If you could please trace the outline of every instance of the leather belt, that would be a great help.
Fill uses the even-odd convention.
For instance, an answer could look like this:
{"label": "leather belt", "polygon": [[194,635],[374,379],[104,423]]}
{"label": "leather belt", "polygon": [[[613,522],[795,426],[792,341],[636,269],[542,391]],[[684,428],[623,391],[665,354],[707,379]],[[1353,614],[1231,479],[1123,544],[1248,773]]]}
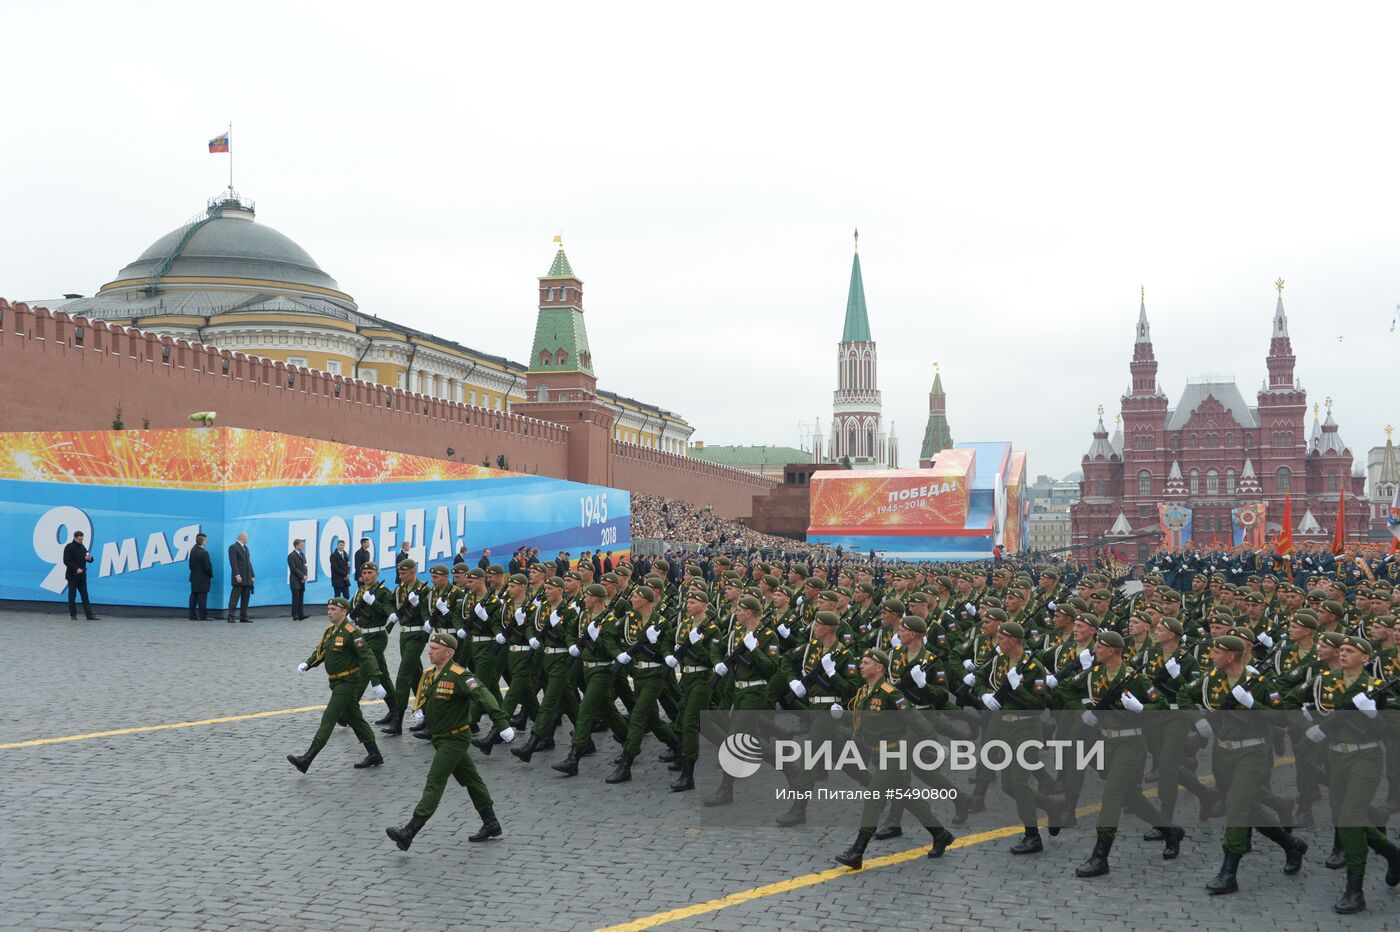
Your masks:
{"label": "leather belt", "polygon": [[584,661],[584,668],[597,668],[611,665],[611,661]]}
{"label": "leather belt", "polygon": [[1217,739],[1216,743],[1217,747],[1227,750],[1236,750],[1256,746],[1261,746],[1265,744],[1265,739],[1261,738],[1251,738],[1235,741]]}
{"label": "leather belt", "polygon": [[494,641],[494,637],[489,635],[474,635],[470,637],[470,641],[478,643]]}
{"label": "leather belt", "polygon": [[811,704],[832,704],[838,702],[837,697],[831,696],[808,696],[807,701]]}
{"label": "leather belt", "polygon": [[1329,745],[1331,751],[1342,753],[1348,753],[1380,747],[1380,742],[1374,741],[1365,743],[1355,744],[1341,743]]}
{"label": "leather belt", "polygon": [[349,670],[334,674],[329,674],[329,679],[333,681],[341,679],[355,674],[359,672],[359,667],[354,667]]}
{"label": "leather belt", "polygon": [[1134,729],[1111,730],[1105,729],[1101,732],[1104,737],[1112,739],[1139,736],[1143,733],[1139,727]]}
{"label": "leather belt", "polygon": [[567,647],[548,647],[543,649],[546,654],[553,654],[566,653],[569,649]]}
{"label": "leather belt", "polygon": [[653,669],[661,667],[663,665],[655,662],[637,662],[630,665],[635,669]]}
{"label": "leather belt", "polygon": [[733,684],[736,689],[744,689],[767,685],[767,680],[758,679],[756,680],[751,680],[737,681]]}
{"label": "leather belt", "polygon": [[681,673],[688,673],[709,672],[710,668],[708,667],[696,665],[690,665],[681,667]]}
{"label": "leather belt", "polygon": [[510,645],[508,649],[512,652],[528,651],[532,649],[530,647],[527,643],[526,645]]}

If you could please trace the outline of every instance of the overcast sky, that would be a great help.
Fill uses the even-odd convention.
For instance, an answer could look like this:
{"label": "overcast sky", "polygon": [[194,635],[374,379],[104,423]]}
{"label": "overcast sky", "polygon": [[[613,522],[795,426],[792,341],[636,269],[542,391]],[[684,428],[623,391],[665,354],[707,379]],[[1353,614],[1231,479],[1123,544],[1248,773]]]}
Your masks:
{"label": "overcast sky", "polygon": [[1140,286],[1144,284],[1162,383],[1173,401],[1191,375],[1233,374],[1251,403],[1263,377],[1277,278],[1282,276],[1298,372],[1311,401],[1332,395],[1342,435],[1360,459],[1396,418],[1400,223],[1397,7],[1334,4],[988,5],[758,3],[409,5],[0,3],[4,144],[0,146],[0,295],[16,300],[93,291],[227,184],[227,157],[207,154],[206,141],[234,121],[235,186],[258,203],[258,219],[298,241],[364,310],[523,362],[532,340],[537,286],[559,231],[586,291],[587,325],[601,385],[682,413],[705,442],[798,444],[802,424],[829,428],[854,226],[861,228],[861,255],[887,425],[896,424],[904,465],[916,465],[934,360],[941,363],[955,440],[1009,440],[1029,453],[1030,475],[1077,470],[1101,402],[1113,413],[1126,386]]}

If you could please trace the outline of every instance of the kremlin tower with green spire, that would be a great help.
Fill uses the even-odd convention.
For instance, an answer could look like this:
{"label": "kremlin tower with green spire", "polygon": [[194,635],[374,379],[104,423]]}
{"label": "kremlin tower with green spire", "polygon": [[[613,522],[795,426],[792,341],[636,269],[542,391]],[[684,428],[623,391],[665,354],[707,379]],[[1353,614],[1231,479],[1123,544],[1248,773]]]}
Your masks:
{"label": "kremlin tower with green spire", "polygon": [[896,443],[884,433],[881,421],[881,399],[877,384],[876,344],[871,338],[858,249],[858,231],[855,232],[856,255],[854,255],[842,338],[838,346],[838,387],[834,394],[834,411],[827,452],[827,460],[860,468],[896,467],[898,461]]}
{"label": "kremlin tower with green spire", "polygon": [[929,397],[929,416],[921,448],[919,463],[921,468],[930,468],[936,454],[943,450],[950,449],[954,445],[946,415],[946,399],[937,362],[935,365],[935,377]]}

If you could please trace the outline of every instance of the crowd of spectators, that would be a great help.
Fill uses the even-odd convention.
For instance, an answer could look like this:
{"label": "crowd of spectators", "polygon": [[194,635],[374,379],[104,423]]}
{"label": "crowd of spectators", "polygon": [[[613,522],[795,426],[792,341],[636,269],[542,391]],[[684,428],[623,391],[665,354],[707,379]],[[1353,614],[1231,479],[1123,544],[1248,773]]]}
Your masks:
{"label": "crowd of spectators", "polygon": [[634,541],[641,539],[665,541],[673,547],[678,545],[689,550],[720,552],[757,550],[787,551],[823,549],[803,542],[758,532],[734,520],[721,517],[708,505],[700,505],[680,499],[634,493],[631,497],[631,536]]}

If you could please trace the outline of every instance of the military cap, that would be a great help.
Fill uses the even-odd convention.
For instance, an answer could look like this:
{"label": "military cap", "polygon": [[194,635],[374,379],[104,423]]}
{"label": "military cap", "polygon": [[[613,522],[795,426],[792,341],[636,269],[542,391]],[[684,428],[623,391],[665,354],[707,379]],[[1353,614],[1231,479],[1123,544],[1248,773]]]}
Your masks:
{"label": "military cap", "polygon": [[633,568],[628,563],[622,563],[615,566],[614,573],[620,577],[626,577],[630,579],[634,572]]}
{"label": "military cap", "polygon": [[348,610],[351,608],[351,604],[348,599],[341,597],[333,597],[327,601],[327,606],[334,605]]}
{"label": "military cap", "polygon": [[1164,577],[1159,573],[1154,572],[1147,574],[1144,578],[1144,582],[1148,582],[1154,585],[1163,585],[1165,581]]}
{"label": "military cap", "polygon": [[872,595],[876,592],[873,584],[866,582],[859,582],[854,588],[864,592],[867,594]]}
{"label": "military cap", "polygon": [[944,575],[936,577],[936,584],[943,588],[951,590],[954,586],[953,580],[950,576]]}
{"label": "military cap", "polygon": [[889,656],[887,652],[883,650],[875,648],[870,648],[863,653],[862,657],[871,659],[887,667],[889,666]]}
{"label": "military cap", "polygon": [[367,570],[378,571],[378,564],[372,561],[367,561],[360,567],[361,571]]}
{"label": "military cap", "polygon": [[1173,618],[1165,618],[1160,624],[1175,634],[1179,637],[1184,636],[1184,627],[1180,620]]}
{"label": "military cap", "polygon": [[669,571],[670,566],[669,562],[663,559],[658,559],[652,563],[653,569],[663,574]]}
{"label": "military cap", "polygon": [[543,574],[553,567],[539,562],[534,562],[527,569],[527,573],[538,574]]}
{"label": "military cap", "polygon": [[467,574],[468,578],[478,579],[485,578],[486,572],[479,567],[468,569]]}
{"label": "military cap", "polygon": [[397,569],[417,569],[417,562],[411,558],[406,558],[397,564]]}
{"label": "military cap", "polygon": [[916,603],[923,604],[931,604],[930,596],[926,593],[921,591],[916,591],[909,594],[905,600],[907,605]]}
{"label": "military cap", "polygon": [[928,629],[927,623],[921,618],[915,615],[905,615],[901,621],[902,625],[907,629],[921,635],[926,634]]}
{"label": "military cap", "polygon": [[999,609],[1003,609],[1003,603],[1001,599],[993,596],[986,596],[981,601],[982,607],[986,608],[987,607]]}
{"label": "military cap", "polygon": [[1065,615],[1073,619],[1077,619],[1081,613],[1074,605],[1069,602],[1056,604],[1055,613]]}
{"label": "military cap", "polygon": [[1323,608],[1328,612],[1339,617],[1344,616],[1346,609],[1342,602],[1334,600],[1328,600],[1323,603]]}
{"label": "military cap", "polygon": [[762,577],[762,583],[770,587],[775,589],[781,585],[781,580],[777,577],[771,574],[767,574]]}
{"label": "military cap", "polygon": [[722,585],[726,587],[742,587],[742,580],[740,576],[737,572],[729,571],[722,574]]}
{"label": "military cap", "polygon": [[827,589],[819,593],[818,601],[833,603],[839,602],[840,597],[838,591]]}
{"label": "military cap", "polygon": [[600,579],[601,582],[614,584],[615,585],[620,584],[620,580],[618,576],[615,572],[607,572]]}
{"label": "military cap", "polygon": [[438,564],[440,565],[435,565],[430,568],[430,575],[436,576],[440,575],[445,576],[449,574],[449,569],[444,565]]}
{"label": "military cap", "polygon": [[1096,638],[1096,643],[1122,650],[1125,643],[1122,635],[1115,631],[1109,630],[1105,630],[1099,632]]}
{"label": "military cap", "polygon": [[545,582],[546,586],[557,588],[563,588],[564,584],[563,578],[558,576],[550,576]]}
{"label": "military cap", "polygon": [[1015,638],[1020,639],[1025,637],[1025,629],[1021,624],[1014,622],[1006,621],[1002,621],[998,628],[998,634]]}
{"label": "military cap", "polygon": [[1003,609],[997,608],[986,609],[981,612],[979,617],[983,619],[988,619],[999,622],[1007,621],[1008,617]]}
{"label": "military cap", "polygon": [[1059,579],[1061,574],[1060,574],[1059,570],[1052,566],[1040,569],[1040,576],[1044,578],[1046,577],[1055,579]]}
{"label": "military cap", "polygon": [[760,612],[762,609],[762,603],[760,599],[750,595],[740,599],[738,603],[739,607],[752,612]]}
{"label": "military cap", "polygon": [[1086,611],[1081,611],[1076,619],[1076,622],[1097,629],[1100,623],[1100,619],[1093,613]]}
{"label": "military cap", "polygon": [[1256,604],[1260,604],[1264,603],[1265,599],[1262,593],[1254,591],[1251,591],[1243,596],[1244,601]]}
{"label": "military cap", "polygon": [[1307,593],[1306,600],[1320,602],[1325,601],[1327,597],[1325,591],[1321,589],[1312,589]]}
{"label": "military cap", "polygon": [[451,633],[444,631],[436,631],[430,635],[430,643],[438,643],[455,651],[458,646],[458,642],[456,637]]}
{"label": "military cap", "polygon": [[568,570],[563,575],[563,579],[570,579],[582,582],[582,574],[576,570]]}
{"label": "military cap", "polygon": [[715,565],[723,567],[729,567],[733,562],[728,558],[721,555],[714,560]]}
{"label": "military cap", "polygon": [[1249,627],[1242,625],[1236,625],[1231,627],[1227,633],[1240,638],[1248,642],[1252,642],[1255,638],[1255,634]]}
{"label": "military cap", "polygon": [[1098,588],[1090,593],[1090,598],[1098,600],[1112,600],[1112,592],[1105,588]]}
{"label": "military cap", "polygon": [[1344,641],[1344,636],[1340,632],[1331,631],[1320,634],[1320,641],[1334,648],[1340,648]]}
{"label": "military cap", "polygon": [[897,615],[902,616],[906,613],[907,607],[905,603],[901,600],[891,598],[884,601],[881,605],[881,612],[890,612]]}
{"label": "military cap", "polygon": [[820,590],[825,587],[825,582],[817,576],[808,576],[804,581],[804,586]]}
{"label": "military cap", "polygon": [[1230,634],[1214,638],[1212,642],[1212,646],[1228,651],[1235,652],[1243,652],[1247,646],[1247,641],[1238,636]]}
{"label": "military cap", "polygon": [[640,596],[646,601],[654,604],[657,599],[657,594],[655,590],[648,586],[644,585],[636,588],[635,593]]}
{"label": "military cap", "polygon": [[585,591],[587,595],[597,598],[607,598],[608,594],[606,589],[603,585],[595,583],[588,586]]}
{"label": "military cap", "polygon": [[691,586],[687,592],[686,597],[689,600],[694,600],[704,602],[708,602],[708,595],[703,586]]}
{"label": "military cap", "polygon": [[789,586],[780,586],[775,589],[775,594],[780,593],[786,596],[790,600],[794,598],[796,594],[794,589]]}
{"label": "military cap", "polygon": [[814,617],[814,622],[826,625],[834,626],[839,624],[839,617],[836,612],[826,611],[818,611]]}
{"label": "military cap", "polygon": [[654,574],[649,574],[643,580],[644,584],[656,589],[662,589],[665,585],[665,578]]}
{"label": "military cap", "polygon": [[1369,655],[1372,651],[1372,646],[1369,640],[1365,638],[1353,636],[1345,636],[1342,641],[1342,646],[1348,646],[1359,650]]}
{"label": "military cap", "polygon": [[1312,612],[1298,611],[1290,618],[1290,623],[1295,623],[1309,630],[1316,631],[1320,628],[1320,624],[1316,616]]}
{"label": "military cap", "polygon": [[465,563],[458,563],[453,566],[451,571],[453,575],[461,574],[466,575],[470,573],[470,569]]}
{"label": "military cap", "polygon": [[1081,613],[1089,611],[1090,607],[1089,603],[1083,598],[1079,596],[1073,596],[1065,601]]}
{"label": "military cap", "polygon": [[1381,615],[1371,619],[1371,624],[1380,624],[1385,627],[1392,628],[1396,626],[1396,619],[1394,616],[1386,615]]}
{"label": "military cap", "polygon": [[703,570],[699,564],[695,563],[687,563],[684,567],[684,575],[697,576],[703,576]]}
{"label": "military cap", "polygon": [[519,573],[508,575],[507,581],[510,583],[514,583],[522,585],[528,585],[529,581],[526,575]]}
{"label": "military cap", "polygon": [[486,569],[486,573],[493,575],[505,575],[505,569],[501,564],[491,563]]}

